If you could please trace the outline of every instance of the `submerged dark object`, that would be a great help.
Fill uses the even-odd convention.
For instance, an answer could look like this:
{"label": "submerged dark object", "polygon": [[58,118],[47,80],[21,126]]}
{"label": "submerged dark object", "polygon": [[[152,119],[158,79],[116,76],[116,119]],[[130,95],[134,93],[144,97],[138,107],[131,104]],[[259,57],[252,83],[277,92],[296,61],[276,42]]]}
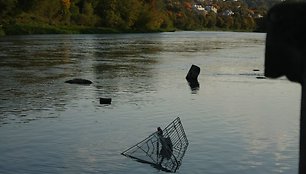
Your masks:
{"label": "submerged dark object", "polygon": [[111,104],[112,100],[111,98],[100,98],[100,104]]}
{"label": "submerged dark object", "polygon": [[266,79],[266,77],[262,76],[258,76],[255,78],[260,79]]}
{"label": "submerged dark object", "polygon": [[186,77],[187,81],[197,81],[198,77],[198,76],[200,73],[200,67],[196,66],[197,65],[192,65],[191,68],[190,68],[188,73]]}
{"label": "submerged dark object", "polygon": [[73,84],[77,84],[88,85],[92,84],[92,81],[84,79],[78,78],[73,78],[75,79],[65,81],[65,83]]}
{"label": "submerged dark object", "polygon": [[[150,164],[157,169],[169,172],[176,172],[182,164],[183,155],[184,156],[188,146],[188,141],[181,122],[178,116],[174,121],[169,124],[164,130],[159,129],[146,138],[140,142],[121,153],[123,155],[134,159],[139,162]],[[161,135],[162,133],[163,141],[161,141]]]}
{"label": "submerged dark object", "polygon": [[306,2],[296,2],[294,3],[282,3],[273,7],[268,13],[267,20],[267,35],[266,39],[265,62],[265,77],[276,78],[283,76],[285,76],[291,81],[300,83],[302,87],[301,107],[300,126],[299,162],[299,174],[306,174],[306,60],[306,32]]}

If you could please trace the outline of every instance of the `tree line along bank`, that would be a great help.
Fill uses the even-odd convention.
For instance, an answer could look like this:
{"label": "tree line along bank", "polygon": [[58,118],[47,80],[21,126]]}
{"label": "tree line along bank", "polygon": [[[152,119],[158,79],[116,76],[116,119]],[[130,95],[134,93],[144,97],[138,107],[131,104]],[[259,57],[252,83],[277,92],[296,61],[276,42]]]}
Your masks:
{"label": "tree line along bank", "polygon": [[267,11],[268,6],[256,6],[256,4],[252,7],[244,1],[240,0],[157,0],[62,0],[0,0],[0,35],[11,34],[34,34],[57,33],[102,33],[125,32],[152,32],[182,30],[231,30],[246,31],[263,30],[264,26],[264,17]]}

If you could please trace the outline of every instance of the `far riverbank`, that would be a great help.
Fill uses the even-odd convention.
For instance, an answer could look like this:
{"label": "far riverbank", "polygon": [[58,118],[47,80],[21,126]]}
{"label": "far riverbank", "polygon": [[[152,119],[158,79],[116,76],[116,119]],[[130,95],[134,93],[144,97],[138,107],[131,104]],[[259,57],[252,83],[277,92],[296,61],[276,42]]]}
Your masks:
{"label": "far riverbank", "polygon": [[[143,33],[166,32],[170,32],[179,31],[181,30],[175,28],[159,30],[134,30],[130,29],[128,30],[112,28],[102,27],[79,26],[76,25],[72,26],[58,26],[43,24],[11,24],[9,25],[0,25],[0,36],[11,35],[21,35],[44,34],[104,34],[127,33]],[[195,31],[223,31],[244,32],[261,32],[263,31],[245,30],[233,30],[214,27],[216,28],[201,28],[193,30]]]}
{"label": "far riverbank", "polygon": [[0,25],[0,36],[11,35],[21,35],[42,34],[102,34],[123,33],[142,33],[163,32],[171,32],[176,30],[177,29],[159,30],[131,30],[133,29],[128,30],[111,28],[103,27],[78,26],[77,25],[71,26],[58,26],[42,24],[13,24],[9,25]]}

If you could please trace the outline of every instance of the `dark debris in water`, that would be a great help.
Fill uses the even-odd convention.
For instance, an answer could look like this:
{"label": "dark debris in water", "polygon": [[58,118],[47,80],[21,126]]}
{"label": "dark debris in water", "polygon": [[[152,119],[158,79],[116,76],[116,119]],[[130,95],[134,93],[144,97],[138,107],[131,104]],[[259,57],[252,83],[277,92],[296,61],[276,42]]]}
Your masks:
{"label": "dark debris in water", "polygon": [[241,73],[238,75],[245,76],[262,76],[265,74],[261,73]]}
{"label": "dark debris in water", "polygon": [[74,84],[85,85],[89,85],[93,83],[92,81],[85,79],[77,78],[76,78],[69,80],[65,81],[65,83]]}

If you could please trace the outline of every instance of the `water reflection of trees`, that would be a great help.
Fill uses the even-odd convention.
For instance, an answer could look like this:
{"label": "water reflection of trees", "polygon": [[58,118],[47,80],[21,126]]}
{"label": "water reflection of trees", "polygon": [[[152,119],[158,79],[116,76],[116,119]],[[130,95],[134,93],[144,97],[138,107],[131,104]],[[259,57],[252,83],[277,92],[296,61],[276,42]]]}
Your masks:
{"label": "water reflection of trees", "polygon": [[107,94],[111,95],[115,95],[110,93],[124,92],[129,93],[137,93],[155,91],[154,70],[154,66],[158,63],[158,59],[155,55],[161,51],[161,43],[154,41],[148,41],[148,39],[142,40],[128,39],[110,43],[108,42],[103,42],[99,43],[100,50],[95,53],[95,59],[94,70],[97,81],[98,95],[99,96]]}
{"label": "water reflection of trees", "polygon": [[67,65],[71,63],[70,54],[70,47],[68,42],[64,40],[60,40],[38,36],[34,37],[20,36],[22,37],[16,37],[6,38],[6,40],[0,40],[0,60],[0,82],[1,86],[0,109],[0,125],[5,123],[16,122],[22,123],[27,122],[41,118],[47,118],[54,117],[54,114],[50,113],[46,115],[34,114],[34,112],[40,111],[59,110],[64,110],[68,98],[62,96],[67,96],[68,90],[58,86],[62,85],[62,79],[71,73]]}
{"label": "water reflection of trees", "polygon": [[[66,106],[72,99],[79,99],[80,95],[80,90],[85,95],[90,95],[91,90],[63,83],[67,78],[76,77],[84,77],[94,81],[94,85],[90,89],[97,87],[96,94],[98,99],[106,93],[112,96],[124,93],[139,93],[155,91],[154,76],[155,66],[158,62],[156,55],[161,49],[159,41],[152,41],[140,35],[136,36],[136,38],[125,35],[101,35],[97,36],[93,35],[71,36],[65,35],[61,36],[57,35],[42,35],[40,36],[23,36],[7,37],[4,39],[0,39],[0,77],[1,91],[0,104],[0,125],[12,122],[26,122],[42,118],[53,117],[57,110],[62,111],[66,111]],[[45,115],[39,114],[43,112]]]}

